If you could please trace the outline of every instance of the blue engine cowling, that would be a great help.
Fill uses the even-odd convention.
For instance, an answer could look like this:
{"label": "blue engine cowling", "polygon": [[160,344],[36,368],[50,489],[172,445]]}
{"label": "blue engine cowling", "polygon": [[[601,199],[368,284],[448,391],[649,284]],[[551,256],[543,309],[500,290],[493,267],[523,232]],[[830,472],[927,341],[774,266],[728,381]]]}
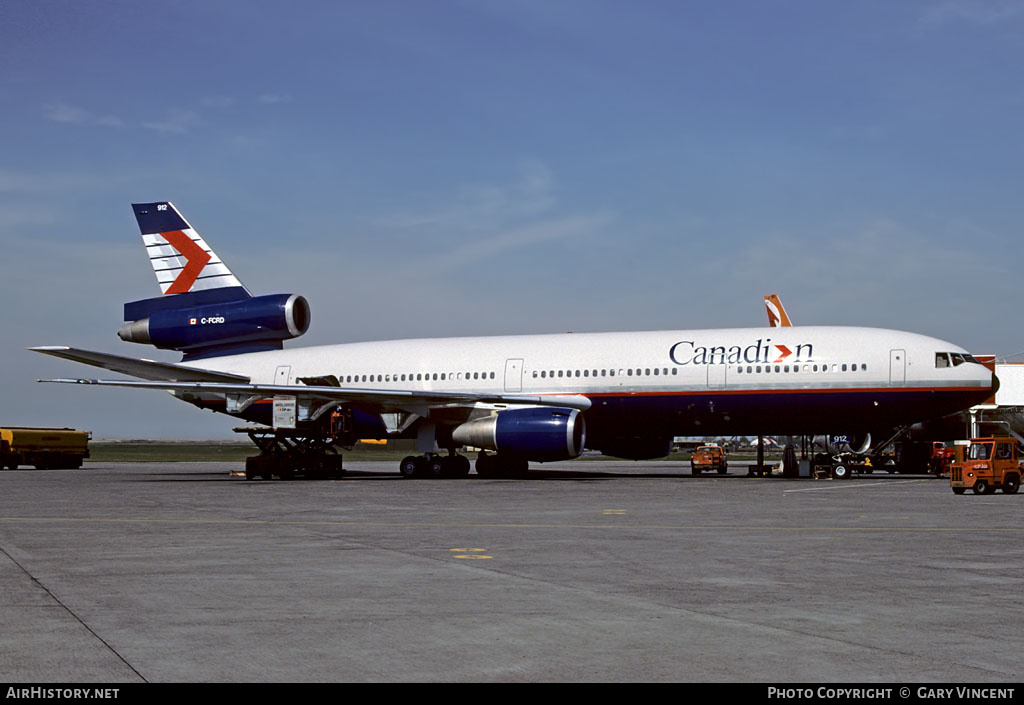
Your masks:
{"label": "blue engine cowling", "polygon": [[575,409],[544,407],[502,410],[498,414],[464,423],[453,430],[452,437],[456,443],[492,450],[503,454],[540,462],[563,460],[574,458],[582,453],[586,437],[584,417]]}
{"label": "blue engine cowling", "polygon": [[187,359],[208,356],[221,351],[239,352],[245,350],[281,349],[282,341],[300,336],[308,329],[310,322],[310,309],[305,297],[292,294],[276,294],[231,301],[199,303],[178,308],[165,307],[150,311],[145,318],[127,321],[118,331],[118,336],[125,341],[151,344],[159,348],[177,350],[185,353]]}

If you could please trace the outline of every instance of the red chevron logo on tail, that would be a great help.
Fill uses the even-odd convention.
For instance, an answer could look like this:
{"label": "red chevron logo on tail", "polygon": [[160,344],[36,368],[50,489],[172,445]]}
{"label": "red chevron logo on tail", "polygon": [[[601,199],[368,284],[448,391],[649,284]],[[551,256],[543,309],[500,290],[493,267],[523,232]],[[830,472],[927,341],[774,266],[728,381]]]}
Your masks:
{"label": "red chevron logo on tail", "polygon": [[182,255],[186,258],[187,264],[164,293],[169,294],[185,293],[190,291],[195,282],[204,268],[211,258],[210,254],[203,249],[181,230],[161,233],[161,236]]}

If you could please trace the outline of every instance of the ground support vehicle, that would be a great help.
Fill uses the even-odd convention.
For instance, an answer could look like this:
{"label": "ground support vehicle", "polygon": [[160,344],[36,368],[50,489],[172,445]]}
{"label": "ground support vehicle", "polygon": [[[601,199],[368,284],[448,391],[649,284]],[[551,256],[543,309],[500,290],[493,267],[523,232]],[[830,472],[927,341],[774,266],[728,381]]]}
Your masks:
{"label": "ground support vehicle", "polygon": [[818,479],[828,477],[835,479],[849,479],[854,472],[865,472],[864,461],[852,453],[841,453],[833,455],[821,453],[815,455],[812,461],[812,476]]}
{"label": "ground support vehicle", "polygon": [[727,459],[723,447],[712,445],[702,445],[695,450],[691,457],[691,471],[693,475],[698,475],[705,471],[714,471],[720,474],[725,474],[728,469]]}
{"label": "ground support vehicle", "polygon": [[1015,439],[1010,437],[988,437],[971,439],[966,458],[961,462],[952,463],[950,475],[950,485],[953,492],[959,495],[970,489],[976,494],[991,494],[998,488],[1006,494],[1015,494],[1019,490],[1022,473],[1022,466]]}
{"label": "ground support vehicle", "polygon": [[931,456],[929,462],[929,468],[931,473],[937,477],[940,477],[949,473],[951,464],[956,460],[954,447],[946,447],[945,443],[941,441],[936,441],[932,443]]}
{"label": "ground support vehicle", "polygon": [[80,468],[84,459],[89,457],[88,442],[91,438],[91,432],[65,428],[44,428],[6,427],[0,429],[0,466],[13,470],[22,465],[31,465],[38,469],[69,469]]}

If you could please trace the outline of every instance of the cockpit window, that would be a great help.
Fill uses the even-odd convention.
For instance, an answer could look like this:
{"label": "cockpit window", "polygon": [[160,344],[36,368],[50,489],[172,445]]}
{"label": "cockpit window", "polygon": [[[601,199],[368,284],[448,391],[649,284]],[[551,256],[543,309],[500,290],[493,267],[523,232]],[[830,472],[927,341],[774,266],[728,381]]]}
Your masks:
{"label": "cockpit window", "polygon": [[976,358],[969,354],[965,353],[957,353],[937,352],[935,355],[935,364],[936,368],[955,367],[965,363],[981,364]]}

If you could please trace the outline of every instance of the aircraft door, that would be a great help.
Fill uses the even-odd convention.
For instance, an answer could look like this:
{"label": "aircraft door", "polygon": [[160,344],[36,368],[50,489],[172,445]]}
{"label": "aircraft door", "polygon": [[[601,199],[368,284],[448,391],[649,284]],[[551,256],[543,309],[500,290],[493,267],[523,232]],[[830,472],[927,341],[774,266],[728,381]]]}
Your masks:
{"label": "aircraft door", "polygon": [[504,387],[506,392],[522,392],[523,359],[509,359],[506,361],[505,374],[505,382]]}
{"label": "aircraft door", "polygon": [[726,386],[726,375],[727,365],[723,364],[710,364],[705,366],[707,367],[707,386],[710,388],[722,388]]}
{"label": "aircraft door", "polygon": [[287,385],[289,380],[291,367],[289,366],[280,366],[276,369],[274,385]]}
{"label": "aircraft door", "polygon": [[906,357],[905,350],[899,349],[890,350],[890,384],[904,384],[906,380]]}

